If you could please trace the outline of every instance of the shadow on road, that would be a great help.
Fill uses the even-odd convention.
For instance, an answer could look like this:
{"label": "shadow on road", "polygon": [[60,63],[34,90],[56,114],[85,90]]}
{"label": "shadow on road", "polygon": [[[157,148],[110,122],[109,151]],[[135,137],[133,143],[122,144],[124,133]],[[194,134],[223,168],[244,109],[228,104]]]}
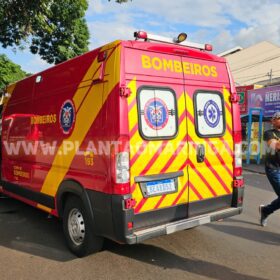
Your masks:
{"label": "shadow on road", "polygon": [[[274,245],[280,245],[280,234],[270,232],[258,226],[258,228],[247,228],[230,224],[230,225],[214,223],[206,225],[206,226],[215,230],[228,234],[252,241],[258,242],[264,244],[276,246]],[[243,223],[243,221],[240,221],[240,223]],[[257,224],[252,224],[255,225],[259,225]]]}
{"label": "shadow on road", "polygon": [[259,226],[259,222],[253,222],[245,220],[235,218],[238,217],[236,216],[233,218],[227,218],[226,220],[222,220],[224,224],[224,222],[225,222],[229,223],[227,222],[233,223],[248,224],[248,225]]}
{"label": "shadow on road", "polygon": [[46,258],[63,262],[71,260],[75,258],[67,249],[65,243],[61,224],[57,218],[48,218],[48,214],[10,198],[0,198],[0,246],[10,248],[19,251]]}
{"label": "shadow on road", "polygon": [[152,245],[140,244],[131,246],[125,245],[120,245],[110,242],[107,245],[107,249],[113,253],[137,260],[148,264],[160,267],[166,269],[178,269],[187,272],[219,280],[225,280],[223,279],[232,280],[244,280],[264,280],[265,278],[256,277],[242,274],[228,267],[221,265],[202,260],[196,259],[187,258],[179,256],[161,248]]}

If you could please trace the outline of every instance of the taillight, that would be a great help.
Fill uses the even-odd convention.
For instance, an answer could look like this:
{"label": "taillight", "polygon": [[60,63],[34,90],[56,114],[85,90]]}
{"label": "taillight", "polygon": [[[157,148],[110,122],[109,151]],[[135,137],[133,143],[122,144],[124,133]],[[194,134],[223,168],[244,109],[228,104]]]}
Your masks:
{"label": "taillight", "polygon": [[133,222],[128,222],[127,225],[128,230],[134,229],[133,228]]}
{"label": "taillight", "polygon": [[121,136],[118,140],[116,145],[113,146],[111,150],[111,167],[113,183],[113,193],[116,194],[120,194],[122,195],[130,193],[130,163],[129,150],[128,143],[129,145],[128,137],[124,136]]}
{"label": "taillight", "polygon": [[234,132],[234,176],[237,177],[242,175],[242,136],[240,131],[236,132]]}
{"label": "taillight", "polygon": [[116,154],[116,160],[115,164],[116,174],[116,183],[119,184],[127,183],[130,181],[129,166],[129,153],[127,152],[121,152]]}
{"label": "taillight", "polygon": [[133,209],[136,205],[136,200],[132,198],[127,198],[129,199],[125,199],[124,202],[124,208],[127,209]]}

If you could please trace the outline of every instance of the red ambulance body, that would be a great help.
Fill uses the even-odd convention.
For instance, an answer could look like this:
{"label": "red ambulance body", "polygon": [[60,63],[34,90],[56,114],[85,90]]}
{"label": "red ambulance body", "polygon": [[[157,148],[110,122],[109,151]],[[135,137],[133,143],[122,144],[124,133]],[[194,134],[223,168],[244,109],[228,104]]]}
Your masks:
{"label": "red ambulance body", "polygon": [[244,193],[241,163],[241,127],[237,96],[226,60],[208,52],[209,45],[176,42],[142,32],[136,32],[136,41],[116,41],[8,86],[2,120],[2,159],[1,176],[3,192],[7,195],[25,202],[62,219],[65,236],[70,250],[78,256],[83,256],[101,249],[104,237],[121,243],[136,244],[146,239],[186,229],[241,213]]}

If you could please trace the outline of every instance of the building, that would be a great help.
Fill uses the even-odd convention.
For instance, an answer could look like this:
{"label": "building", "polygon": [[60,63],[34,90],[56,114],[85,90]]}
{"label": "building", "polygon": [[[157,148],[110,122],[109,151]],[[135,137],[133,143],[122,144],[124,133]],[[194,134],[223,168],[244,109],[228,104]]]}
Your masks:
{"label": "building", "polygon": [[[248,164],[252,160],[256,160],[259,164],[265,152],[265,145],[262,136],[264,130],[271,129],[270,118],[273,113],[280,110],[280,47],[266,41],[264,41],[247,48],[236,47],[219,54],[219,56],[225,57],[229,63],[235,82],[237,91],[240,96],[240,109],[242,116],[242,136],[244,141],[243,146],[244,158]],[[263,118],[260,118],[260,110],[262,110]],[[258,143],[258,145],[251,145],[251,143]]]}
{"label": "building", "polygon": [[256,84],[266,86],[280,84],[280,47],[271,43],[266,41],[263,41],[247,48],[238,47],[239,46],[219,54],[217,55],[224,57],[228,60],[236,85],[237,86],[243,86]]}

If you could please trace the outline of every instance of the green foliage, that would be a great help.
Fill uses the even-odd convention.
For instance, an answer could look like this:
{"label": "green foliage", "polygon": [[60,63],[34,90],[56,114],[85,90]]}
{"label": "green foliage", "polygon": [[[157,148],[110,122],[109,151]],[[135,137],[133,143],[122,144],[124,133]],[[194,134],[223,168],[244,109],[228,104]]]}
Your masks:
{"label": "green foliage", "polygon": [[88,5],[87,0],[61,0],[57,1],[53,0],[0,0],[0,42],[4,48],[9,47],[24,47],[29,44],[31,52],[35,54],[39,54],[47,62],[56,64],[81,54],[88,50],[89,38],[89,32],[84,18]]}
{"label": "green foliage", "polygon": [[4,55],[0,55],[0,92],[2,92],[7,85],[14,82],[19,80],[22,79],[28,75],[27,73],[22,70],[20,66],[14,63],[10,60]]}

